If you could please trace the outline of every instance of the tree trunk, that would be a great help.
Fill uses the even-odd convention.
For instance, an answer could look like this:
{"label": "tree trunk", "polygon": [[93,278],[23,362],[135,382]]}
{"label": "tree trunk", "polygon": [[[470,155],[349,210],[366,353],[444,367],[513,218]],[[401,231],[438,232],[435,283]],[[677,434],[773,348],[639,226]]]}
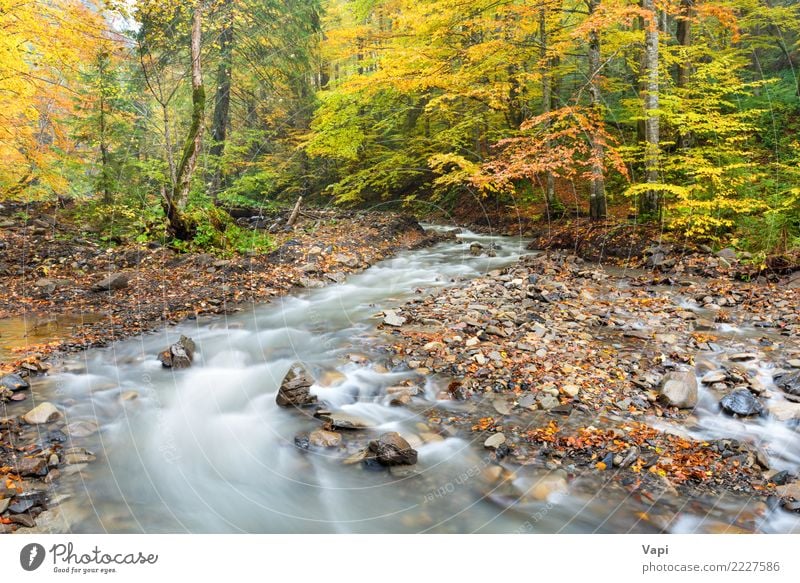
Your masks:
{"label": "tree trunk", "polygon": [[[660,143],[659,128],[659,45],[658,14],[653,0],[642,0],[642,8],[650,14],[645,23],[645,65],[644,70],[646,79],[644,95],[645,125],[645,179],[647,184],[657,184],[659,180],[658,168]],[[656,190],[648,190],[642,196],[640,202],[640,213],[651,216],[658,216],[661,209],[661,199],[660,192]]]}
{"label": "tree trunk", "polygon": [[[590,197],[590,217],[594,220],[604,220],[607,215],[607,206],[604,176],[604,165],[605,154],[603,142],[598,132],[594,132],[589,136],[592,159],[592,173]],[[601,97],[597,79],[601,67],[600,54],[600,38],[598,28],[593,28],[589,35],[589,90],[592,109],[599,119],[601,115]],[[588,0],[587,5],[590,17],[595,13],[600,4],[600,0]]]}
{"label": "tree trunk", "polygon": [[[541,42],[540,49],[540,58],[542,69],[542,110],[545,115],[551,112],[553,96],[552,85],[552,73],[553,61],[547,57],[548,40],[546,24],[546,11],[545,7],[541,7],[539,13],[539,21]],[[551,171],[545,172],[545,200],[547,208],[549,212],[561,212],[562,206],[555,193],[555,177]],[[549,132],[550,120],[546,118],[544,132],[549,136]],[[550,141],[548,137],[546,140],[546,147],[549,151],[550,145]]]}
{"label": "tree trunk", "polygon": [[186,218],[184,213],[202,142],[205,108],[205,95],[200,62],[202,10],[199,2],[193,11],[191,37],[191,57],[192,107],[191,124],[185,140],[182,156],[176,172],[176,178],[170,190],[166,195],[163,202],[164,211],[167,217],[171,234],[182,240],[188,240],[193,234],[193,226]]}
{"label": "tree trunk", "polygon": [[212,170],[208,179],[208,191],[215,204],[219,194],[223,187],[223,180],[222,157],[224,153],[227,130],[229,124],[231,93],[233,41],[234,29],[234,13],[232,0],[225,0],[222,10],[226,11],[224,24],[219,38],[220,46],[220,60],[217,72],[217,82],[212,127],[212,142],[209,152]]}
{"label": "tree trunk", "polygon": [[[679,17],[677,23],[677,29],[676,33],[678,44],[686,50],[692,45],[691,24],[691,19],[693,12],[693,8],[694,0],[681,0]],[[680,89],[685,89],[688,85],[689,79],[691,72],[691,62],[688,55],[683,54],[678,62],[677,71],[676,86]],[[679,148],[686,149],[690,146],[691,138],[690,133],[679,129],[677,144]]]}

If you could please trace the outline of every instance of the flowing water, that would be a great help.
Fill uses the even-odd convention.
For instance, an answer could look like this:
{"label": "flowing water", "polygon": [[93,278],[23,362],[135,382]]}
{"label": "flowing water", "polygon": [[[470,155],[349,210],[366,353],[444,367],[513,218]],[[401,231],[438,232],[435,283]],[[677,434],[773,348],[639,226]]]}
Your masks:
{"label": "flowing water", "polygon": [[[53,401],[64,410],[76,444],[95,452],[98,460],[83,467],[69,465],[52,493],[59,503],[42,530],[87,532],[652,532],[667,528],[661,523],[637,519],[651,507],[611,488],[602,492],[565,492],[545,486],[559,479],[540,471],[520,472],[511,484],[513,497],[484,478],[484,471],[495,463],[480,445],[455,436],[432,436],[425,412],[432,407],[444,410],[468,405],[435,400],[446,379],[426,379],[425,394],[408,407],[390,407],[384,389],[416,376],[413,371],[391,370],[381,349],[388,337],[375,329],[381,309],[395,307],[423,292],[511,264],[524,252],[525,240],[463,233],[454,241],[406,253],[378,264],[340,284],[276,300],[241,314],[193,322],[82,354],[66,362],[62,372],[35,381],[34,398]],[[293,361],[305,362],[318,378],[338,379],[332,386],[311,389],[331,407],[372,421],[379,431],[399,431],[419,450],[419,463],[410,470],[371,471],[359,465],[343,465],[343,455],[324,450],[300,451],[293,438],[318,427],[320,422],[275,404],[276,390]],[[703,531],[749,511],[749,500],[716,500],[698,509],[678,500],[666,504],[670,531]],[[163,370],[155,355],[184,333],[199,345],[194,367],[179,371]],[[760,530],[792,530],[797,524],[774,513],[758,521]],[[469,252],[470,241],[499,244],[496,257],[472,257]],[[797,467],[794,453],[784,465]]]}

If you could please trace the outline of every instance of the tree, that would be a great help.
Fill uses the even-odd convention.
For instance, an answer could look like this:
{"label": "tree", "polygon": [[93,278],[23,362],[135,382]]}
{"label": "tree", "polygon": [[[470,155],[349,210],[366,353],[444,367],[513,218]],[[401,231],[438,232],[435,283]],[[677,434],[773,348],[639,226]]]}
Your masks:
{"label": "tree", "polygon": [[[659,137],[659,41],[658,18],[654,0],[642,0],[642,7],[645,13],[645,46],[644,73],[646,78],[645,89],[643,98],[645,121],[645,180],[647,184],[656,185],[660,182],[658,169],[660,144]],[[657,216],[661,209],[661,194],[659,190],[653,189],[645,192],[642,196],[640,202],[640,212],[647,216]]]}
{"label": "tree", "polygon": [[[605,219],[607,214],[607,202],[605,188],[605,146],[599,131],[594,131],[588,134],[591,147],[592,171],[590,193],[590,217],[595,220]],[[588,85],[591,107],[595,116],[601,117],[602,101],[599,87],[601,67],[601,47],[599,23],[595,22],[589,29],[588,48]],[[588,0],[587,5],[589,19],[596,17],[601,0]]]}

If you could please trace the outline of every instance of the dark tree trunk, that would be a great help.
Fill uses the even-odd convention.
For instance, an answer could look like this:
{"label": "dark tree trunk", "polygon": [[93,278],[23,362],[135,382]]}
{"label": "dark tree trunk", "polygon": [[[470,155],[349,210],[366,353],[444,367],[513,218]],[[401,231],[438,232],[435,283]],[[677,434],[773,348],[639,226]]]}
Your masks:
{"label": "dark tree trunk", "polygon": [[220,60],[217,72],[217,82],[212,125],[212,143],[209,149],[210,159],[212,170],[208,179],[208,188],[209,194],[215,202],[224,185],[222,162],[229,123],[230,111],[232,72],[232,59],[234,35],[234,13],[232,0],[226,0],[223,6],[225,13],[225,19],[219,39],[220,45]]}
{"label": "dark tree trunk", "polygon": [[[594,220],[604,220],[607,215],[607,205],[604,176],[605,158],[604,144],[597,131],[589,136],[592,155],[592,174],[590,196],[590,217]],[[598,82],[598,78],[601,66],[600,55],[601,48],[599,31],[594,27],[589,34],[589,90],[592,108],[597,116],[601,116],[601,97]],[[600,0],[588,0],[587,6],[591,17],[596,11],[600,4]]]}

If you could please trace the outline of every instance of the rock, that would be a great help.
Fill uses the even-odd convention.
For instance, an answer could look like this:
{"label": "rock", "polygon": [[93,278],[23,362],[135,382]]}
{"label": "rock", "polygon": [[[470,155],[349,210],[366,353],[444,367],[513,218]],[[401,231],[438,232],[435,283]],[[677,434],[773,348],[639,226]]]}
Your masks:
{"label": "rock", "polygon": [[484,441],[484,447],[490,449],[495,449],[506,442],[506,436],[502,433],[496,433],[491,436]]}
{"label": "rock", "polygon": [[0,388],[4,388],[13,391],[17,391],[30,388],[30,384],[18,374],[7,374],[7,375],[0,377]]}
{"label": "rock", "polygon": [[47,402],[43,402],[21,417],[27,423],[32,425],[49,423],[62,417],[62,413],[51,403]]}
{"label": "rock", "polygon": [[10,503],[10,499],[5,498],[1,498],[3,499],[0,499],[0,514],[1,514],[6,511]]}
{"label": "rock", "polygon": [[34,519],[30,515],[24,514],[11,514],[7,516],[11,522],[28,528],[32,528],[36,526]]}
{"label": "rock", "polygon": [[96,456],[92,452],[80,447],[75,447],[64,450],[62,457],[64,461],[67,465],[73,465],[90,463],[96,460]]}
{"label": "rock", "polygon": [[8,506],[8,512],[15,514],[20,514],[28,511],[32,508],[45,505],[47,493],[44,491],[35,490],[19,494],[13,498]]}
{"label": "rock", "polygon": [[566,384],[561,386],[561,391],[569,397],[574,398],[578,396],[580,392],[580,386],[573,384]]}
{"label": "rock", "polygon": [[66,433],[72,437],[86,437],[96,433],[100,426],[96,422],[88,420],[80,420],[70,423],[66,428]]}
{"label": "rock", "polygon": [[724,371],[711,371],[702,377],[701,382],[704,384],[709,384],[709,385],[726,381],[728,377]]}
{"label": "rock", "polygon": [[127,275],[120,273],[115,273],[91,286],[91,291],[95,292],[110,291],[126,288],[129,283],[129,278]]}
{"label": "rock", "polygon": [[791,359],[787,361],[787,365],[792,368],[800,369],[800,359]]}
{"label": "rock", "polygon": [[342,442],[342,436],[340,433],[319,429],[318,430],[312,431],[308,438],[310,445],[327,448],[330,447],[338,447]]}
{"label": "rock", "polygon": [[317,402],[317,397],[310,394],[310,387],[314,384],[314,380],[301,363],[295,363],[286,374],[282,382],[276,397],[276,402],[278,406],[285,407],[301,407],[310,405]]}
{"label": "rock", "polygon": [[398,327],[406,323],[406,318],[397,314],[395,310],[384,310],[384,317],[383,321],[386,325]]}
{"label": "rock", "polygon": [[119,397],[121,401],[127,402],[132,401],[138,399],[139,395],[138,391],[129,390],[131,391],[125,391],[121,393]]}
{"label": "rock", "polygon": [[786,393],[795,396],[800,396],[800,370],[790,373],[785,373],[778,375],[775,379],[775,384]]}
{"label": "rock", "polygon": [[17,463],[14,466],[13,472],[23,477],[40,477],[45,476],[48,472],[47,462],[44,458],[38,457],[24,457],[19,459]]}
{"label": "rock", "polygon": [[57,284],[52,280],[46,278],[42,278],[37,280],[34,284],[34,286],[40,289],[45,293],[52,293],[56,288]]}
{"label": "rock", "polygon": [[546,395],[538,397],[539,405],[543,410],[550,410],[560,405],[560,401],[555,397],[551,395]]}
{"label": "rock", "polygon": [[724,248],[719,251],[716,254],[717,257],[724,259],[729,262],[733,262],[737,261],[737,254],[735,250],[731,248]]}
{"label": "rock", "polygon": [[750,361],[756,359],[757,355],[750,353],[736,353],[728,356],[728,360],[732,362],[739,362]]}
{"label": "rock", "polygon": [[196,346],[192,339],[182,335],[178,341],[159,354],[158,358],[163,367],[179,369],[188,368],[193,362]]}
{"label": "rock", "polygon": [[378,440],[371,441],[368,446],[370,453],[373,454],[379,463],[386,466],[403,465],[414,465],[417,461],[417,453],[401,435],[395,432],[388,432],[380,436]]}
{"label": "rock", "polygon": [[720,405],[723,411],[731,415],[746,416],[758,415],[763,411],[763,407],[752,393],[752,392],[745,388],[741,388],[733,391],[720,400]]}
{"label": "rock", "polygon": [[691,408],[697,405],[698,397],[698,388],[696,378],[693,370],[691,371],[673,371],[666,374],[662,379],[659,390],[661,399],[670,406],[681,408]]}
{"label": "rock", "polygon": [[512,406],[507,400],[502,398],[498,398],[493,401],[492,404],[494,408],[499,414],[504,415],[509,415],[512,411]]}
{"label": "rock", "polygon": [[480,256],[483,252],[484,246],[477,242],[472,242],[469,249],[471,255],[476,256]]}
{"label": "rock", "polygon": [[770,402],[768,406],[769,413],[775,417],[778,421],[787,421],[795,419],[800,419],[800,403],[794,403],[786,401],[781,401],[777,402]]}
{"label": "rock", "polygon": [[373,423],[357,416],[339,412],[334,412],[330,413],[321,413],[318,415],[320,419],[329,423],[333,428],[358,430],[367,429],[374,427]]}

